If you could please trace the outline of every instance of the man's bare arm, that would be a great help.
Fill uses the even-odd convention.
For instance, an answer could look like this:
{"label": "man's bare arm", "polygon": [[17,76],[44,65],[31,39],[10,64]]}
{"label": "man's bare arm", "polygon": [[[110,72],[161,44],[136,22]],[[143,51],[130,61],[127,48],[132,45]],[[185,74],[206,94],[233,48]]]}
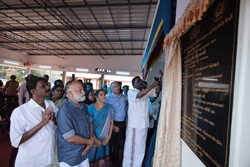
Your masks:
{"label": "man's bare arm", "polygon": [[157,87],[155,92],[156,92],[158,98],[158,95],[162,89],[162,84],[161,81]]}
{"label": "man's bare arm", "polygon": [[145,89],[144,89],[137,94],[136,98],[140,98],[144,96],[152,89],[158,85],[159,85],[159,81],[156,80],[153,84]]}
{"label": "man's bare arm", "polygon": [[66,140],[69,142],[79,145],[90,145],[92,148],[94,144],[94,140],[90,139],[84,138],[78,135],[74,135],[74,136]]}

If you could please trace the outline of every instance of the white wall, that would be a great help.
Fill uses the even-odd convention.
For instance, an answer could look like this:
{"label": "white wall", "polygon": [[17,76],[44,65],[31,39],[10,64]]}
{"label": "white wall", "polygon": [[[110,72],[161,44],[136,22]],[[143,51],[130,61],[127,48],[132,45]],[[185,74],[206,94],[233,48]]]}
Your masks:
{"label": "white wall", "polygon": [[159,61],[156,62],[149,74],[148,80],[147,81],[149,87],[155,80],[154,77],[158,77],[158,71],[161,70],[164,74],[165,62],[165,52],[161,51],[163,52],[160,52],[161,55],[159,56],[161,56]]}
{"label": "white wall", "polygon": [[231,136],[230,153],[229,164],[230,167],[250,167],[250,160],[249,156],[250,144],[249,140],[250,138],[250,130],[249,132],[250,122],[249,120],[250,116],[249,105],[250,101],[249,99],[250,89],[249,85],[250,81],[250,77],[249,73],[250,69],[250,55],[249,57],[250,49],[250,33],[249,29],[250,25],[250,0],[240,0],[240,14],[238,30],[237,51],[236,65],[235,78],[234,95],[233,106],[232,123]]}
{"label": "white wall", "polygon": [[[249,156],[250,144],[249,140],[250,138],[250,134],[249,130],[250,124],[249,118],[250,118],[249,106],[248,105],[250,101],[248,96],[250,93],[250,89],[249,85],[250,81],[250,77],[249,73],[250,69],[250,55],[249,57],[250,49],[250,33],[249,29],[250,25],[250,10],[249,12],[250,4],[250,0],[240,0],[240,16],[238,28],[237,51],[236,61],[235,78],[233,108],[232,112],[231,137],[229,159],[229,167],[250,167],[250,160]],[[181,167],[201,167],[205,166],[186,144],[181,139],[181,145],[182,149],[181,154]],[[177,6],[176,21],[180,17],[184,9],[183,5],[187,3],[187,0],[177,0]]]}
{"label": "white wall", "polygon": [[111,75],[116,75],[116,71],[126,71],[130,72],[130,76],[141,76],[141,70],[142,56],[105,56],[105,59],[103,59],[99,56],[70,56],[64,57],[64,59],[59,58],[55,56],[29,56],[19,52],[13,51],[3,48],[0,47],[0,64],[4,64],[3,61],[6,60],[10,60],[15,61],[20,63],[19,67],[24,67],[23,64],[25,62],[30,62],[31,64],[30,68],[37,69],[39,69],[39,65],[50,65],[51,69],[49,70],[62,71],[75,72],[77,67],[80,68],[87,68],[89,69],[89,73],[96,73],[95,68],[101,68],[110,69],[112,70]]}
{"label": "white wall", "polygon": [[[13,51],[0,47],[0,64],[4,64],[3,61],[6,60],[14,61],[19,63],[20,64],[19,67],[23,67],[25,62],[28,62],[29,60],[29,56],[22,53],[17,52]],[[14,66],[16,65],[12,65],[10,66]],[[7,65],[6,63],[5,65]]]}
{"label": "white wall", "polygon": [[186,8],[190,1],[191,0],[177,0],[176,9],[176,17],[175,22],[177,23],[180,17],[182,16],[183,12]]}
{"label": "white wall", "polygon": [[111,69],[111,74],[115,75],[115,70],[122,71],[128,71],[130,72],[130,76],[134,76],[138,75],[141,76],[141,70],[142,56],[105,56],[105,59],[103,59],[99,56],[68,56],[63,59],[53,56],[30,56],[29,59],[32,64],[52,65],[55,70],[57,69],[59,65],[64,66],[63,70],[71,72],[74,72],[76,67],[83,68],[88,68],[90,73],[95,73],[95,68],[100,68]]}
{"label": "white wall", "polygon": [[203,163],[194,153],[182,139],[181,140],[181,167],[205,167],[205,165]]}
{"label": "white wall", "polygon": [[[33,69],[49,70],[56,71],[67,71],[70,75],[73,73],[80,76],[80,75],[86,78],[93,78],[93,81],[101,76],[94,70],[97,68],[111,69],[111,73],[109,75],[105,75],[105,80],[114,81],[119,81],[124,82],[123,85],[128,85],[132,88],[131,82],[133,77],[142,75],[141,68],[142,60],[142,56],[105,56],[105,59],[103,59],[99,56],[64,56],[64,59],[54,56],[30,56],[3,48],[0,47],[0,64],[18,67]],[[120,76],[116,75],[116,71],[125,71],[130,72],[130,76]],[[19,66],[4,64],[4,60],[9,60],[14,61],[19,63]],[[82,73],[76,72],[76,68],[88,68],[89,72]],[[42,69],[38,66],[43,65],[51,66],[51,69]],[[24,62],[29,62],[32,64],[29,66],[24,66]]]}

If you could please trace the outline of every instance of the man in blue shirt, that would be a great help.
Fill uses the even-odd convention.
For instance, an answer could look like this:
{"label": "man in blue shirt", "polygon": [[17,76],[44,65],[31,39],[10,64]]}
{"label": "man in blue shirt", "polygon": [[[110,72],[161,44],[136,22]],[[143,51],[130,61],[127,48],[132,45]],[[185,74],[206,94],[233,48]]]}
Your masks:
{"label": "man in blue shirt", "polygon": [[82,101],[85,99],[83,87],[81,83],[77,81],[69,81],[66,85],[66,91],[68,99],[65,101],[58,112],[57,119],[58,126],[57,131],[57,137],[58,155],[59,167],[80,166],[89,167],[89,162],[87,152],[94,144],[94,140],[90,138],[90,119],[88,115],[87,116],[88,111],[87,107]]}
{"label": "man in blue shirt", "polygon": [[125,129],[125,121],[127,113],[126,108],[127,102],[126,97],[122,94],[120,92],[120,86],[118,82],[112,82],[110,86],[112,90],[112,92],[107,98],[105,102],[112,106],[114,109],[113,120],[114,118],[114,124],[113,131],[111,139],[109,143],[110,150],[110,154],[112,161],[112,162],[115,167],[119,167],[119,153],[122,139],[124,139]]}

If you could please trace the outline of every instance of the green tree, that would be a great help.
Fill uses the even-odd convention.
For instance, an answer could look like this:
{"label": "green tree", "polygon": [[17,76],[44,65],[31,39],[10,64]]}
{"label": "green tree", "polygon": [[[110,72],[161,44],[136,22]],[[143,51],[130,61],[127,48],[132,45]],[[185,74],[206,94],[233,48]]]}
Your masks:
{"label": "green tree", "polygon": [[45,70],[41,70],[31,69],[30,72],[32,74],[35,76],[39,77],[43,77],[46,73],[46,71]]}
{"label": "green tree", "polygon": [[25,82],[25,73],[24,71],[25,69],[13,67],[8,66],[4,66],[0,65],[0,77],[1,79],[10,80],[10,76],[13,75],[17,76],[16,77],[16,79],[20,84]]}

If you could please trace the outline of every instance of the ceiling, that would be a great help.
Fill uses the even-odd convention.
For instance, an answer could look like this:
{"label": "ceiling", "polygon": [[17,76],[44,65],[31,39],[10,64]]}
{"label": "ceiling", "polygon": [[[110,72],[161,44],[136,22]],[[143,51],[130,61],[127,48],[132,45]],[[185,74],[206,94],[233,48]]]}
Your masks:
{"label": "ceiling", "polygon": [[53,55],[62,58],[66,56],[99,56],[103,58],[106,56],[126,56],[143,55],[147,42],[154,16],[158,0],[0,0],[0,46],[8,49],[25,53],[31,56],[44,56]]}

